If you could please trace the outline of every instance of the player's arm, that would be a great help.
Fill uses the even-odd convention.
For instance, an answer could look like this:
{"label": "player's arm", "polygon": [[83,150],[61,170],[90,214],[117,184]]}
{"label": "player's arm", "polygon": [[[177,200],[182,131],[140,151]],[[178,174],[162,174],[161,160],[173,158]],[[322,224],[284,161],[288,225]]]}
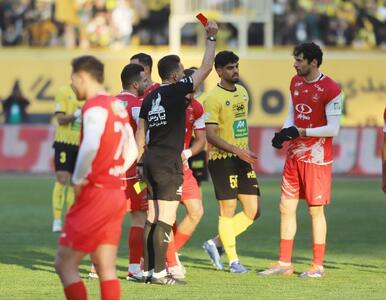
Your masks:
{"label": "player's arm", "polygon": [[250,151],[239,148],[225,141],[225,140],[218,136],[218,124],[210,123],[206,123],[206,137],[208,142],[218,148],[230,153],[232,153],[248,163],[253,164],[256,162],[256,155]]}
{"label": "player's arm", "polygon": [[[208,21],[207,25],[205,26],[206,36],[207,37],[205,45],[205,50],[201,65],[192,75],[193,83],[193,90],[196,90],[210,73],[212,69],[214,61],[215,53],[216,36],[218,31],[218,25],[213,21]],[[210,38],[214,38],[214,40],[210,40]]]}
{"label": "player's arm", "polygon": [[144,151],[146,143],[146,133],[147,125],[145,119],[141,118],[139,118],[137,130],[135,136],[136,141],[137,145],[138,153],[137,158],[137,162],[140,163],[142,162],[142,158]]}
{"label": "player's arm", "polygon": [[92,107],[86,111],[83,120],[83,139],[79,149],[78,156],[76,162],[74,173],[72,177],[72,182],[76,185],[81,185],[85,182],[87,174],[90,172],[92,163],[96,155],[99,148],[100,144],[101,137],[104,131],[108,115],[108,111],[101,107]]}
{"label": "player's arm", "polygon": [[138,150],[136,142],[133,131],[131,126],[130,126],[126,129],[128,130],[127,132],[128,138],[126,142],[125,149],[124,147],[125,151],[123,154],[124,158],[124,163],[123,170],[126,171],[128,170],[137,158],[138,156]]}
{"label": "player's arm", "polygon": [[67,104],[68,100],[67,98],[67,94],[61,90],[56,94],[55,99],[55,117],[59,125],[65,125],[72,122],[77,118],[79,118],[81,114],[81,110],[79,109],[72,114],[66,114],[65,111],[67,111]]}
{"label": "player's arm", "polygon": [[384,127],[384,139],[382,153],[382,165],[383,183],[382,185],[383,191],[386,195],[386,122],[385,120]]}
{"label": "player's arm", "polygon": [[75,114],[66,114],[63,112],[56,112],[55,115],[57,121],[59,125],[65,125],[74,121],[75,119],[80,117],[81,111],[79,108],[78,110],[73,113]]}
{"label": "player's arm", "polygon": [[199,153],[203,150],[204,150],[206,142],[206,134],[205,129],[194,129],[194,132],[195,138],[193,142],[191,147],[187,149],[184,149],[182,153],[182,157],[183,161],[187,160],[191,157],[198,154]]}
{"label": "player's arm", "polygon": [[294,109],[291,94],[289,100],[289,105],[288,114],[286,119],[284,123],[282,128],[287,128],[293,126],[294,126]]}
{"label": "player's arm", "polygon": [[327,120],[327,124],[323,126],[319,127],[311,128],[298,128],[299,135],[305,137],[334,137],[338,135],[340,128],[340,118],[342,111],[342,95],[341,93],[328,103],[325,108],[325,112]]}

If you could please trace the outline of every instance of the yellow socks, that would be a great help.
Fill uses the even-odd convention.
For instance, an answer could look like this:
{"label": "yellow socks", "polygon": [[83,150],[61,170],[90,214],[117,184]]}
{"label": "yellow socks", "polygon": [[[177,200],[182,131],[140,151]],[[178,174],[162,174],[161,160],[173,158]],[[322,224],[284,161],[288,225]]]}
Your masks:
{"label": "yellow socks", "polygon": [[243,211],[239,213],[232,218],[232,223],[233,227],[234,235],[237,236],[245,231],[253,222],[253,220],[252,220],[246,216],[244,212]]}
{"label": "yellow socks", "polygon": [[233,218],[229,218],[220,216],[219,219],[219,235],[223,245],[226,253],[230,262],[237,260],[238,260],[238,257],[236,251],[236,242],[234,230],[233,225]]}
{"label": "yellow socks", "polygon": [[55,182],[55,183],[52,195],[52,201],[53,215],[54,219],[61,219],[63,205],[64,203],[64,195],[65,185],[62,184],[58,182]]}
{"label": "yellow socks", "polygon": [[68,211],[74,202],[75,194],[74,195],[74,190],[72,186],[67,186],[66,201],[66,207],[67,211]]}

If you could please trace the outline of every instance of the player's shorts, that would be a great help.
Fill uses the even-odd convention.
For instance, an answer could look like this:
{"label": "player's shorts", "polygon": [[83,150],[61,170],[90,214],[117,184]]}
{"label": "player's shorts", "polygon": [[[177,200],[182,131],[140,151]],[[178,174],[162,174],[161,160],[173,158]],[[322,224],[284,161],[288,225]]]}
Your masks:
{"label": "player's shorts", "polygon": [[74,170],[77,156],[79,148],[79,146],[64,143],[60,142],[54,142],[53,149],[54,147],[55,152],[54,156],[55,166],[55,170],[58,171],[67,171],[72,174]]}
{"label": "player's shorts", "polygon": [[240,159],[237,157],[233,156],[222,159],[209,160],[208,166],[214,187],[216,198],[219,200],[236,199],[238,194],[253,195],[260,196],[260,191],[256,177],[256,174],[251,165]]}
{"label": "player's shorts", "polygon": [[59,245],[70,247],[74,250],[90,253],[94,252],[99,245],[106,244],[118,246],[120,241],[122,221],[126,211],[126,198],[123,190],[98,188],[91,184],[89,184],[82,189],[81,193],[66,215],[64,227],[59,240]]}
{"label": "player's shorts", "polygon": [[147,211],[148,209],[147,193],[147,189],[146,188],[144,189],[138,194],[134,187],[134,185],[139,181],[136,179],[129,179],[127,183],[127,186],[125,191],[127,200],[127,211],[129,212],[142,211]]}
{"label": "player's shorts", "polygon": [[183,180],[181,201],[183,201],[193,199],[197,199],[201,200],[201,194],[200,189],[198,185],[198,183],[194,175],[192,170],[188,167],[184,166],[183,173]]}
{"label": "player's shorts", "polygon": [[181,155],[174,155],[167,151],[158,149],[149,149],[145,152],[143,162],[144,179],[147,185],[148,191],[148,199],[155,200],[160,200],[179,201],[181,197],[182,191],[183,173]]}
{"label": "player's shorts", "polygon": [[287,158],[285,164],[283,171],[281,188],[282,198],[295,199],[305,199],[308,205],[325,205],[330,203],[331,182],[332,174],[332,164],[320,165],[302,162],[295,159]]}

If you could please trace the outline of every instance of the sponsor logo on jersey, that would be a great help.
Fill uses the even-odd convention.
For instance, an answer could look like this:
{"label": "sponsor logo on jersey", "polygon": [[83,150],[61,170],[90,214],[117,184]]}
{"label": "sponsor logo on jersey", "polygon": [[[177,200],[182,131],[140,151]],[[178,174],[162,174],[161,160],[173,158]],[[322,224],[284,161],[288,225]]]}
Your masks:
{"label": "sponsor logo on jersey", "polygon": [[319,86],[321,85],[315,84],[314,87],[320,92],[324,92],[324,89],[321,87]]}
{"label": "sponsor logo on jersey", "polygon": [[313,102],[317,102],[319,99],[320,95],[317,93],[316,93],[312,95],[312,98]]}
{"label": "sponsor logo on jersey", "polygon": [[306,104],[302,103],[295,105],[296,112],[297,111],[299,113],[297,117],[297,119],[304,120],[310,120],[310,118],[309,114],[311,114],[312,110],[312,108]]}
{"label": "sponsor logo on jersey", "polygon": [[243,117],[246,115],[245,106],[243,103],[237,103],[233,105],[233,111],[234,115],[236,118]]}
{"label": "sponsor logo on jersey", "polygon": [[149,128],[161,126],[167,124],[166,117],[166,113],[164,107],[160,104],[161,100],[161,96],[160,93],[157,93],[157,97],[156,98],[152,100],[152,105],[151,109],[148,114],[148,116]]}

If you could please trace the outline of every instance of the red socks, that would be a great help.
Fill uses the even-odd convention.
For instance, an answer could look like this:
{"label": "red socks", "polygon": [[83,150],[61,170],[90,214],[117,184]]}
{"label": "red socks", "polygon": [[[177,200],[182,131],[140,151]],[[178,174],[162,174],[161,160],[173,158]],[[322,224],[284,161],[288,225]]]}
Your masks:
{"label": "red socks", "polygon": [[176,256],[175,240],[175,236],[172,241],[170,241],[167,249],[166,258],[166,262],[168,267],[172,267],[177,265]]}
{"label": "red socks", "polygon": [[293,240],[287,240],[281,239],[280,242],[280,252],[279,261],[287,263],[291,263],[292,258],[293,244]]}
{"label": "red socks", "polygon": [[[103,300],[120,300],[120,288],[119,279],[109,280],[100,282],[101,298]],[[71,284],[64,288],[64,292],[67,300],[87,300],[87,293],[86,288],[83,282],[80,281],[75,283]]]}
{"label": "red socks", "polygon": [[192,236],[185,234],[184,234],[178,231],[176,231],[175,234],[175,251],[178,252],[186,243],[190,238]]}
{"label": "red socks", "polygon": [[118,279],[114,279],[116,280],[109,280],[100,282],[101,295],[101,299],[104,300],[120,300],[120,284]]}
{"label": "red socks", "polygon": [[73,283],[64,288],[64,292],[67,300],[87,300],[87,293],[86,288],[83,282],[82,281],[78,281],[78,282]]}
{"label": "red socks", "polygon": [[325,253],[326,244],[313,244],[313,263],[319,265],[319,266],[323,266],[324,257]]}
{"label": "red socks", "polygon": [[143,228],[139,227],[130,227],[128,242],[129,250],[129,263],[132,264],[140,264],[140,260],[143,255],[143,241],[142,243]]}

